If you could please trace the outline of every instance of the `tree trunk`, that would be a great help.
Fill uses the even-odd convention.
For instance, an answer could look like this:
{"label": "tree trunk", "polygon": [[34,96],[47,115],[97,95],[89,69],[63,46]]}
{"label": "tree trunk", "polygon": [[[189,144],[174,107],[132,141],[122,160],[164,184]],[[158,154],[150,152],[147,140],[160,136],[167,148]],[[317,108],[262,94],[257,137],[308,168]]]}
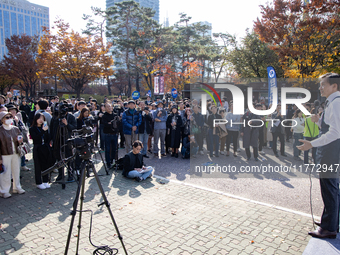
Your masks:
{"label": "tree trunk", "polygon": [[136,91],[139,91],[140,93],[139,80],[139,74],[137,71],[136,78]]}
{"label": "tree trunk", "polygon": [[76,87],[75,85],[75,90],[77,95],[77,99],[78,97],[80,100],[80,95],[82,87],[81,85],[80,87],[78,83]]}
{"label": "tree trunk", "polygon": [[24,89],[26,96],[27,101],[29,98],[28,93],[29,95],[29,88],[27,87]]}
{"label": "tree trunk", "polygon": [[130,74],[128,74],[128,91],[126,96],[130,97],[132,92],[131,89],[132,91],[131,85],[131,81]]}
{"label": "tree trunk", "polygon": [[36,95],[36,84],[34,84],[32,85],[33,91],[34,98]]}
{"label": "tree trunk", "polygon": [[110,97],[112,93],[111,90],[111,86],[110,79],[111,78],[107,77],[107,82],[108,94]]}

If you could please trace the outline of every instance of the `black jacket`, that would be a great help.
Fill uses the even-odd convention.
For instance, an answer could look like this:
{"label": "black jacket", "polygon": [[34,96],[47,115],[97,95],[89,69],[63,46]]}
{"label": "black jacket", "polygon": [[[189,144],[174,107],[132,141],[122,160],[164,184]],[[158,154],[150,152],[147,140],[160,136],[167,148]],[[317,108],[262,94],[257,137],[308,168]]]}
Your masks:
{"label": "black jacket", "polygon": [[106,111],[102,117],[103,132],[106,134],[116,134],[118,130],[113,128],[112,122],[118,115],[113,112],[114,113],[110,114],[107,112]]}
{"label": "black jacket", "polygon": [[208,124],[210,129],[213,129],[214,128],[213,124],[214,126],[214,120],[217,119],[222,119],[221,115],[217,114],[212,114],[208,116],[208,119],[207,124]]}
{"label": "black jacket", "polygon": [[151,114],[149,113],[148,115],[144,114],[146,115],[141,114],[142,118],[142,121],[140,126],[139,127],[139,134],[143,134],[145,133],[145,129],[146,129],[146,133],[150,135],[152,132],[152,122],[153,120]]}
{"label": "black jacket", "polygon": [[[134,170],[136,168],[142,168],[144,165],[143,159],[143,155],[141,153],[137,154],[133,154],[132,150],[131,152],[125,155],[124,160],[124,169],[122,174],[126,177],[130,171]],[[138,159],[136,163],[136,158]]]}
{"label": "black jacket", "polygon": [[201,113],[198,112],[197,114],[193,113],[192,116],[193,116],[197,126],[201,128],[204,126],[204,119]]}
{"label": "black jacket", "polygon": [[25,112],[28,117],[29,115],[31,111],[31,110],[30,106],[26,104],[26,105],[21,104],[19,108],[19,110]]}
{"label": "black jacket", "polygon": [[29,129],[29,131],[30,135],[33,141],[34,146],[35,145],[42,144],[42,141],[44,141],[44,143],[48,144],[50,140],[48,131],[44,131],[41,127],[34,126]]}
{"label": "black jacket", "polygon": [[[77,124],[76,119],[73,114],[69,113],[68,112],[66,118],[68,125],[66,126],[67,128],[68,138],[71,138],[72,134],[72,131],[76,129],[77,128]],[[50,130],[50,138],[51,138],[54,143],[55,141],[56,135],[59,128],[59,119],[54,117],[53,117],[51,121]]]}

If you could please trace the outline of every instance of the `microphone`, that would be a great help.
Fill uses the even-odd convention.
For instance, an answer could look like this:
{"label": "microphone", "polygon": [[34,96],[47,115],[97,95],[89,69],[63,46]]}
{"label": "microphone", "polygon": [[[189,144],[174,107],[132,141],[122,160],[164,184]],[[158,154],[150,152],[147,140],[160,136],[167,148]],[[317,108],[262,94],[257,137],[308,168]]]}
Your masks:
{"label": "microphone", "polygon": [[318,109],[320,105],[320,101],[319,100],[315,100],[314,103],[315,111],[315,115],[319,114],[318,113]]}

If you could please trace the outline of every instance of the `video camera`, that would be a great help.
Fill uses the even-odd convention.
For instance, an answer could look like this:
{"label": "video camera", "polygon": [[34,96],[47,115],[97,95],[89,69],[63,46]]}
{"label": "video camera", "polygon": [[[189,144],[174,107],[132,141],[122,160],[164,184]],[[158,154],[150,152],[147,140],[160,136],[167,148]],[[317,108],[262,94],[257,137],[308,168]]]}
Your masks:
{"label": "video camera", "polygon": [[84,123],[84,124],[86,127],[90,127],[93,128],[94,126],[95,119],[91,116],[89,117],[85,117],[82,119]]}
{"label": "video camera", "polygon": [[119,116],[124,112],[124,108],[123,110],[120,104],[114,104],[113,108],[113,112],[117,114]]}
{"label": "video camera", "polygon": [[89,159],[91,158],[91,154],[95,152],[93,147],[94,141],[94,134],[92,128],[88,126],[83,126],[82,129],[73,131],[72,137],[67,140],[67,144],[78,151],[80,159]]}
{"label": "video camera", "polygon": [[57,117],[60,120],[64,119],[64,117],[65,119],[69,108],[68,104],[61,103],[54,105],[53,115]]}

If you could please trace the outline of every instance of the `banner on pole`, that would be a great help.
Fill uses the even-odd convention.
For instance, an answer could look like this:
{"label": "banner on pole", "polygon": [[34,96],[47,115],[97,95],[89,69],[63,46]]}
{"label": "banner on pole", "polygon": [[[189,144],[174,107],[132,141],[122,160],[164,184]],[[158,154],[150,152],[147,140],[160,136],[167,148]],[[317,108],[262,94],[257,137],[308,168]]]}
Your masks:
{"label": "banner on pole", "polygon": [[164,95],[165,87],[164,80],[164,76],[160,76],[159,79],[159,93],[160,95]]}
{"label": "banner on pole", "polygon": [[269,66],[267,67],[268,79],[268,106],[273,103],[273,88],[277,88],[277,81],[275,69],[271,66]]}
{"label": "banner on pole", "polygon": [[157,76],[155,77],[154,78],[154,95],[158,95],[159,93],[159,77]]}

